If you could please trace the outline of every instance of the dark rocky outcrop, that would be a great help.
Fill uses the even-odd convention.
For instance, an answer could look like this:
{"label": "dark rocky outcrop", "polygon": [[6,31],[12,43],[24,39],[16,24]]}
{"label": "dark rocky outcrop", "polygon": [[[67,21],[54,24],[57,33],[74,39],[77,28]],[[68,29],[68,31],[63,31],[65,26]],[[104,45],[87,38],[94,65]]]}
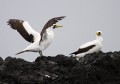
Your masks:
{"label": "dark rocky outcrop", "polygon": [[7,57],[4,61],[1,57],[0,60],[0,84],[120,84],[120,52],[110,52],[106,53],[100,52],[101,53],[97,53],[89,54],[83,57],[78,61],[73,57],[70,57],[62,55],[58,55],[54,57],[49,57],[51,56],[46,57],[42,56],[43,57],[39,57],[33,62],[29,62],[19,58],[17,58]]}

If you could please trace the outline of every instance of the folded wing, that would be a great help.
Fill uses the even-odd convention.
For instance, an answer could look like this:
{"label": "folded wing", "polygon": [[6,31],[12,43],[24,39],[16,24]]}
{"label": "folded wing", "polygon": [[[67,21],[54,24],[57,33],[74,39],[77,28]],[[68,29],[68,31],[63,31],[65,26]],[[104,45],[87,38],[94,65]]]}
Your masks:
{"label": "folded wing", "polygon": [[80,48],[76,51],[70,54],[75,54],[75,55],[89,51],[91,49],[97,45],[90,45],[83,48]]}

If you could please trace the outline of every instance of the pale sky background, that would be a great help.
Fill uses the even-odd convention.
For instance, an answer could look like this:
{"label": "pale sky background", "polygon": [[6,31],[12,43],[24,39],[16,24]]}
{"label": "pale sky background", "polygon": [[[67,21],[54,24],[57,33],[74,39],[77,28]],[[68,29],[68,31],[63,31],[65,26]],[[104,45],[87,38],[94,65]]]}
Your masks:
{"label": "pale sky background", "polygon": [[81,44],[86,43],[84,42],[90,41],[95,39],[95,32],[100,29],[103,33],[103,37],[104,39],[102,51],[104,52],[115,51],[119,51],[120,49],[120,0],[1,0],[0,3],[0,55],[2,58],[6,58],[8,56],[17,57],[22,58],[29,61],[33,61],[40,55],[37,53],[29,52],[18,55],[19,56],[13,55],[27,47],[30,43],[29,43],[22,38],[17,31],[12,30],[6,23],[9,19],[14,18],[22,19],[28,21],[31,26],[37,31],[40,32],[46,22],[50,19],[57,16],[68,16],[59,23],[65,27],[58,29],[54,30],[55,34],[55,37],[52,43],[43,53],[44,55],[51,56],[55,56],[58,54],[63,54],[69,56],[70,53],[77,50]]}

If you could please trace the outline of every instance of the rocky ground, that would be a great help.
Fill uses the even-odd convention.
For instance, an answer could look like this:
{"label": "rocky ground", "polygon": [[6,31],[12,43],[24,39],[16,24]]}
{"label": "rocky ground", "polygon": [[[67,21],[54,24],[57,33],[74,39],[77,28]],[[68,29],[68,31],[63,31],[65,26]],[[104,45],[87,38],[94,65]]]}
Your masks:
{"label": "rocky ground", "polygon": [[75,58],[62,55],[58,55],[54,57],[49,57],[51,56],[46,57],[42,56],[43,57],[39,57],[33,62],[28,62],[22,59],[13,58],[11,57],[7,57],[4,61],[1,57],[0,60],[0,84],[120,84],[120,52],[111,52],[105,53],[101,52],[97,54],[95,53],[93,54],[89,54],[82,58],[81,57],[79,61],[78,62]]}

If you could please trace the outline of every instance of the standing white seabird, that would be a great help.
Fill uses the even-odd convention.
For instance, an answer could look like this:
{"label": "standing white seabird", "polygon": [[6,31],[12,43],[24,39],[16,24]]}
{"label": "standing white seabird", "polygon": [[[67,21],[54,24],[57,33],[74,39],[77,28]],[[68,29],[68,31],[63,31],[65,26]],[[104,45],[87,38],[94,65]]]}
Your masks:
{"label": "standing white seabird", "polygon": [[96,53],[100,51],[102,47],[103,37],[102,36],[102,32],[101,31],[97,31],[96,34],[96,40],[94,40],[90,42],[88,42],[80,46],[80,48],[76,51],[70,54],[74,54],[77,60],[81,57],[85,56],[87,54],[96,52]]}
{"label": "standing white seabird", "polygon": [[17,30],[22,37],[27,41],[31,43],[30,45],[20,52],[16,54],[16,55],[26,52],[39,52],[40,56],[44,55],[42,53],[43,49],[44,50],[50,45],[54,37],[54,34],[53,29],[62,27],[62,25],[57,25],[56,23],[64,18],[66,16],[62,16],[60,17],[56,17],[49,20],[44,26],[41,32],[41,33],[36,32],[33,28],[32,30],[32,28],[27,21],[25,21],[17,19],[9,19],[8,23],[7,21],[8,25],[10,25],[12,29]]}

